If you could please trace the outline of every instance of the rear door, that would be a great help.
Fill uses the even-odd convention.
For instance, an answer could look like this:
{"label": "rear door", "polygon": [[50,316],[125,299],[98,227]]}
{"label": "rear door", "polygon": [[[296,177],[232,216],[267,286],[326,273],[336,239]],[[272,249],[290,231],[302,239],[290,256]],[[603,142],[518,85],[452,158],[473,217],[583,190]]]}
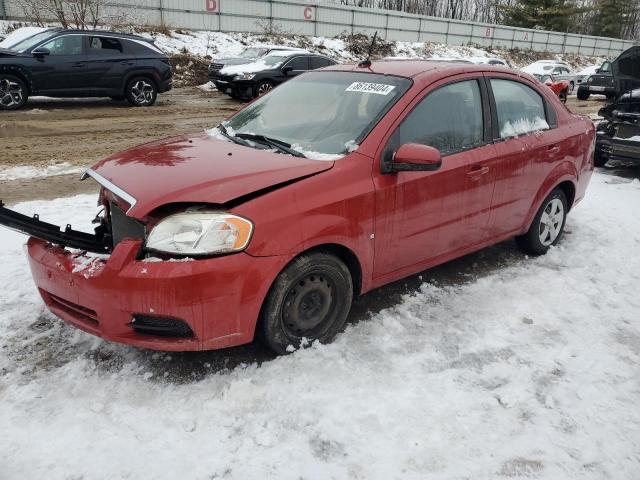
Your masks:
{"label": "rear door", "polygon": [[288,60],[282,67],[283,69],[289,66],[292,70],[287,73],[286,77],[290,78],[301,74],[309,70],[309,56],[297,56]]}
{"label": "rear door", "polygon": [[86,73],[87,61],[84,43],[84,36],[77,34],[70,34],[60,36],[37,47],[49,50],[49,55],[38,57],[33,72],[34,82],[38,91],[42,93],[58,94],[71,93],[84,89],[88,86]]}
{"label": "rear door", "polygon": [[135,67],[136,61],[132,53],[127,53],[124,40],[112,37],[96,35],[86,35],[87,59],[87,79],[90,89],[98,94],[110,93],[120,90],[122,83],[127,71]]}
{"label": "rear door", "polygon": [[566,147],[556,127],[557,120],[553,108],[543,95],[530,84],[509,75],[487,75],[492,103],[492,112],[496,158],[496,171],[495,186],[489,226],[492,236],[497,237],[517,233],[522,229],[525,217],[531,206],[535,196],[545,178],[554,159],[559,158]]}

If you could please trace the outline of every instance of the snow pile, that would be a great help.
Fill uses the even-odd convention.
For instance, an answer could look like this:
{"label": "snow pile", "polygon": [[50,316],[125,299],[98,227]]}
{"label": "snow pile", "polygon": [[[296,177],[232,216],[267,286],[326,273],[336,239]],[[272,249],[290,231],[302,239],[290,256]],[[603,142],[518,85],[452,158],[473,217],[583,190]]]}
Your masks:
{"label": "snow pile", "polygon": [[28,166],[30,165],[12,167],[0,165],[0,181],[6,181],[40,177],[61,175],[78,173],[83,171],[86,168],[71,165],[67,162],[63,162],[55,164],[42,167]]}
{"label": "snow pile", "polygon": [[[586,199],[569,215],[567,236],[546,256],[532,259],[515,252],[510,242],[423,274],[428,281],[384,310],[362,315],[330,346],[316,346],[273,361],[254,347],[196,354],[163,354],[108,343],[65,325],[46,312],[31,282],[22,247],[24,236],[0,228],[0,277],[7,288],[0,289],[0,466],[3,478],[111,478],[162,479],[187,477],[196,479],[299,478],[425,479],[516,478],[601,480],[607,478],[636,480],[640,469],[640,297],[640,227],[636,207],[640,201],[640,183],[596,173]],[[96,207],[93,195],[48,201],[20,204],[23,213],[41,212],[43,220],[89,228]],[[449,281],[446,272],[466,268],[476,273]],[[360,305],[388,296],[392,288],[371,293]],[[268,360],[260,365],[252,363],[256,358]]]}

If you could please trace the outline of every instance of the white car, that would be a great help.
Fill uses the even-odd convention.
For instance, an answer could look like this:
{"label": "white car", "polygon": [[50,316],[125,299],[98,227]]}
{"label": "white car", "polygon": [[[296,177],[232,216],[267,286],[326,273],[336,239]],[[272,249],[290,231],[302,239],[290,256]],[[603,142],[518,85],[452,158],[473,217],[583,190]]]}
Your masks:
{"label": "white car", "polygon": [[569,94],[573,91],[578,82],[578,77],[576,73],[572,71],[567,62],[554,60],[543,60],[532,63],[521,69],[521,71],[534,75],[553,75],[554,78],[569,81],[570,85]]}
{"label": "white car", "polygon": [[596,74],[599,69],[600,69],[601,65],[593,65],[585,68],[577,72],[577,84],[579,85],[583,83],[589,76]]}

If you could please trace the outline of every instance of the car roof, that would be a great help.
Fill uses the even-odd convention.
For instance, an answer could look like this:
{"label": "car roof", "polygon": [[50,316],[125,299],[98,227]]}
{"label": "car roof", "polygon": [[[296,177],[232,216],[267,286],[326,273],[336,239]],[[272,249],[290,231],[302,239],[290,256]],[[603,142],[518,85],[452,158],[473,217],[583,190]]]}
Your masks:
{"label": "car roof", "polygon": [[323,70],[340,71],[365,72],[378,74],[399,76],[409,78],[414,78],[425,74],[437,76],[489,71],[504,72],[514,73],[513,71],[503,66],[497,66],[485,64],[477,64],[458,61],[416,60],[412,59],[402,60],[393,59],[395,60],[386,60],[372,61],[371,67],[361,67],[356,64],[338,64]]}
{"label": "car roof", "polygon": [[146,42],[151,44],[153,40],[145,37],[133,34],[118,32],[107,30],[91,30],[69,29],[53,29],[51,33],[62,34],[75,34],[96,35],[100,35],[111,36],[126,39],[128,38]]}

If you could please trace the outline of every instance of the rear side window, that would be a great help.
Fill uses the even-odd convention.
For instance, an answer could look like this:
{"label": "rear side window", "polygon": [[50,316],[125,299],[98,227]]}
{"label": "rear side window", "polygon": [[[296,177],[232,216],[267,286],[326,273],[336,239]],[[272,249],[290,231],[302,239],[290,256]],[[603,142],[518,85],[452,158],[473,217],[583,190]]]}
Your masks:
{"label": "rear side window", "polygon": [[122,53],[123,49],[121,42],[117,39],[105,37],[90,37],[89,42],[89,54],[107,54]]}
{"label": "rear side window", "polygon": [[309,58],[307,57],[296,57],[287,62],[285,66],[288,66],[293,68],[293,70],[308,70],[309,68]]}
{"label": "rear side window", "polygon": [[41,46],[50,51],[50,56],[78,55],[82,55],[82,47],[83,37],[80,35],[68,35],[59,37]]}
{"label": "rear side window", "polygon": [[335,64],[334,63],[334,62],[328,59],[320,57],[310,57],[309,61],[310,63],[309,69],[315,69],[324,67]]}
{"label": "rear side window", "polygon": [[399,129],[399,146],[406,143],[419,143],[437,148],[443,156],[474,147],[484,143],[483,132],[483,117],[481,93],[477,80],[469,80],[446,85],[428,94],[414,109],[403,122]]}
{"label": "rear side window", "polygon": [[533,89],[519,82],[500,79],[491,79],[490,81],[496,106],[499,136],[501,138],[507,138],[549,128],[546,118],[543,97]]}

